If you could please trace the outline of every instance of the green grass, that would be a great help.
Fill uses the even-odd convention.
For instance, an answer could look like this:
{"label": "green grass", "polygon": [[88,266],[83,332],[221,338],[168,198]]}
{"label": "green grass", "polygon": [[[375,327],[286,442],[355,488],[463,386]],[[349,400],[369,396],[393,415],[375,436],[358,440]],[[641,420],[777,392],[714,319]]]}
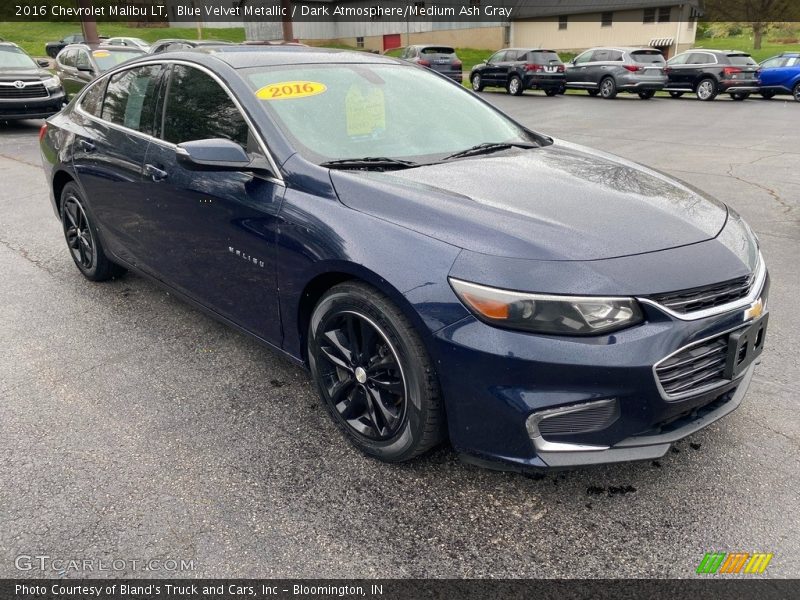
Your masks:
{"label": "green grass", "polygon": [[754,50],[751,36],[747,35],[719,38],[696,38],[695,47],[708,49],[735,50],[743,51],[749,53],[758,62],[779,54],[783,52],[800,52],[800,44],[780,44],[772,42],[765,38],[762,42],[762,48],[758,50]]}
{"label": "green grass", "polygon": [[[68,35],[81,32],[80,23],[40,22],[0,22],[0,37],[18,44],[31,55],[38,56],[45,56],[45,43],[59,40]],[[138,37],[150,42],[165,38],[172,38],[197,39],[197,31],[195,27],[185,28],[145,28],[129,27],[112,23],[99,23],[98,28],[99,34],[111,37],[120,36]],[[235,42],[239,42],[245,39],[244,28],[214,29],[208,28],[203,30],[203,38]]]}

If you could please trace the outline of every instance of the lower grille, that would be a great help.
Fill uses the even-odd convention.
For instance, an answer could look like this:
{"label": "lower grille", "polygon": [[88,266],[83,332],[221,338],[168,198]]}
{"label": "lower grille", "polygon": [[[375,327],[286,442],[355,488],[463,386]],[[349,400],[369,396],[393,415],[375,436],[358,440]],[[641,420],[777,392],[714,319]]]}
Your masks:
{"label": "lower grille", "polygon": [[655,369],[658,380],[667,396],[677,396],[713,386],[727,381],[724,376],[728,346],[728,333],[722,335],[682,351],[661,362]]}
{"label": "lower grille", "polygon": [[0,87],[0,99],[14,99],[37,98],[41,98],[48,97],[49,95],[44,85],[40,83],[20,88],[4,85]]}

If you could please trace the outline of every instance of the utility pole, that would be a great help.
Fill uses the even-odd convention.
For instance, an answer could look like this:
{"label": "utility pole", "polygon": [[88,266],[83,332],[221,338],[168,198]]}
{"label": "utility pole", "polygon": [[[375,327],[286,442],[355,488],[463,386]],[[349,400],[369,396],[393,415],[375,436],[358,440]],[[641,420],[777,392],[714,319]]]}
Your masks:
{"label": "utility pole", "polygon": [[286,42],[291,42],[294,40],[292,19],[292,4],[291,0],[281,0],[281,6],[285,14],[282,18],[282,28],[283,40]]}
{"label": "utility pole", "polygon": [[[96,22],[94,18],[89,16],[85,16],[81,14],[81,26],[85,42],[91,46],[98,45],[99,43],[99,39]],[[84,9],[81,13],[86,13],[90,13],[92,8],[92,0],[77,0],[77,4],[79,8]]]}

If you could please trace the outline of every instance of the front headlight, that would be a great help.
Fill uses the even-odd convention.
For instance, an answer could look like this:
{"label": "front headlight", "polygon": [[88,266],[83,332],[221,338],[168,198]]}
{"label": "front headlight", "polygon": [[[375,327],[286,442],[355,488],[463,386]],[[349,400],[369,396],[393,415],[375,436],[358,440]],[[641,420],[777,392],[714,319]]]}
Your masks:
{"label": "front headlight", "polygon": [[54,76],[48,78],[43,81],[43,85],[44,84],[46,88],[51,89],[59,88],[61,85],[61,81],[59,77],[54,75]]}
{"label": "front headlight", "polygon": [[493,288],[449,278],[449,282],[460,299],[476,316],[487,323],[501,327],[541,333],[567,335],[597,335],[629,327],[643,321],[643,316],[636,299],[620,297],[564,296],[517,292]]}

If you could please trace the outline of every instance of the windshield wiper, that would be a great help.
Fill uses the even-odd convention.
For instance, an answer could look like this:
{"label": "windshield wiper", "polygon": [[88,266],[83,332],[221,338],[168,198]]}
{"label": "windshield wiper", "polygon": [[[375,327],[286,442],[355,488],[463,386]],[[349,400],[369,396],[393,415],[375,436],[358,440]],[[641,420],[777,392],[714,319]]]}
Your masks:
{"label": "windshield wiper", "polygon": [[382,157],[364,157],[362,158],[356,158],[332,160],[320,163],[320,166],[332,169],[373,169],[377,170],[388,169],[398,169],[409,168],[419,166],[419,164],[411,161]]}
{"label": "windshield wiper", "polygon": [[449,155],[442,160],[445,160],[487,154],[515,147],[522,148],[538,148],[539,145],[526,142],[504,142],[500,143],[494,142],[490,142],[480,144],[459,152]]}

